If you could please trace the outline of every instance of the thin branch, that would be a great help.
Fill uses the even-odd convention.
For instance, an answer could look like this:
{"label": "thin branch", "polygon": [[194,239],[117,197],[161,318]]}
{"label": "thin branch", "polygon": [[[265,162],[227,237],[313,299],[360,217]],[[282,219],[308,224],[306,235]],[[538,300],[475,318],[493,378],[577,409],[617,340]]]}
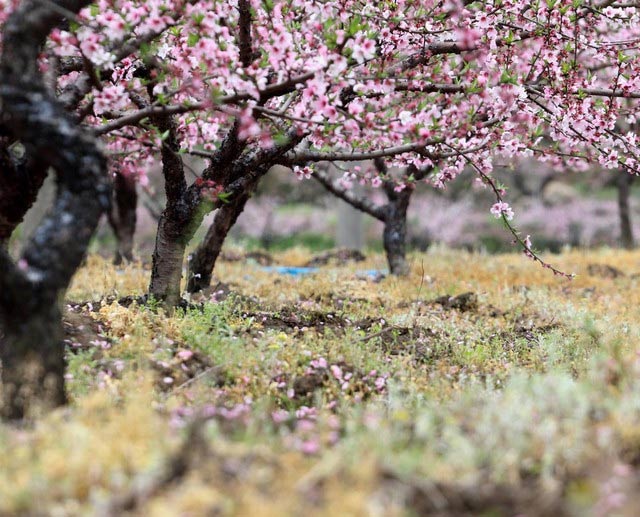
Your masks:
{"label": "thin branch", "polygon": [[194,103],[196,104],[161,106],[151,106],[132,112],[127,113],[116,119],[110,122],[98,127],[93,130],[94,135],[99,136],[124,127],[134,125],[147,118],[161,116],[168,116],[206,109],[210,105],[202,103]]}
{"label": "thin branch", "polygon": [[361,152],[347,152],[333,151],[325,152],[303,151],[293,151],[286,156],[287,161],[287,165],[304,165],[310,162],[331,161],[360,161],[373,160],[378,158],[391,157],[407,153],[415,153],[428,158],[433,161],[445,159],[467,154],[471,154],[483,149],[489,144],[486,142],[467,149],[448,152],[436,152],[427,150],[427,146],[438,145],[447,145],[442,139],[435,139],[422,143],[415,143],[369,151]]}
{"label": "thin branch", "polygon": [[[103,135],[126,126],[135,125],[146,118],[158,115],[172,115],[204,110],[209,109],[213,109],[217,106],[229,104],[234,104],[242,101],[254,99],[254,96],[245,92],[224,96],[214,100],[213,103],[206,102],[202,102],[190,104],[161,106],[157,105],[135,111],[125,113],[119,118],[93,129],[94,135],[98,136]],[[268,86],[259,92],[260,100],[265,101],[271,98],[290,93],[295,90],[298,84],[305,82],[314,77],[315,72],[310,72],[292,78],[286,81]]]}
{"label": "thin branch", "polygon": [[309,162],[330,161],[362,161],[414,152],[423,155],[426,153],[426,146],[441,143],[440,139],[423,143],[415,143],[369,151],[361,152],[342,152],[338,151],[328,152],[298,151],[293,151],[286,157],[290,164],[294,164],[303,165]]}
{"label": "thin branch", "polygon": [[249,0],[239,0],[238,3],[239,16],[238,37],[239,54],[240,60],[244,67],[249,67],[252,61],[252,46],[251,27],[252,23],[251,8]]}
{"label": "thin branch", "polygon": [[311,176],[317,181],[328,191],[357,209],[383,222],[385,221],[386,216],[383,207],[377,205],[364,196],[359,196],[353,190],[345,188],[334,182],[328,173],[323,170],[317,169]]}
{"label": "thin branch", "polygon": [[[524,254],[534,261],[539,263],[543,267],[552,271],[554,275],[562,276],[571,279],[576,275],[566,273],[556,268],[549,263],[543,260],[532,248],[525,239],[522,238],[517,230],[510,222],[505,213],[501,213],[501,218],[505,226],[514,238],[516,243],[523,249]],[[472,160],[468,156],[461,154],[466,162],[476,171],[483,181],[486,184],[491,188],[498,202],[503,202],[503,195],[501,191],[496,185],[492,178],[487,174]],[[454,147],[447,144],[450,147],[455,151]]]}

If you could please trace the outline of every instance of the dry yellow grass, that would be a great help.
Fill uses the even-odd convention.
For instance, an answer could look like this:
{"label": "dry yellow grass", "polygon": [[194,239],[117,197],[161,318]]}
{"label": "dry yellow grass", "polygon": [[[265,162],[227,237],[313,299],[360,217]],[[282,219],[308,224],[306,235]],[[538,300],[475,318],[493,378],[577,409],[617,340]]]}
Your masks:
{"label": "dry yellow grass", "polygon": [[[190,462],[186,474],[139,497],[132,510],[135,515],[402,515],[415,510],[434,482],[444,491],[461,484],[499,486],[560,499],[583,516],[603,501],[602,488],[623,465],[628,469],[640,455],[640,409],[633,391],[640,388],[640,313],[638,288],[640,252],[572,251],[547,258],[560,269],[578,274],[574,280],[559,278],[520,255],[486,256],[442,249],[410,256],[412,267],[409,278],[387,278],[378,283],[358,276],[358,271],[384,268],[384,257],[375,254],[362,263],[323,267],[317,275],[297,278],[265,272],[253,264],[220,261],[215,276],[239,296],[173,317],[134,305],[126,309],[113,301],[86,315],[105,327],[104,343],[70,353],[71,406],[52,412],[28,428],[0,427],[0,514],[84,515],[102,512],[121,494],[157,483],[180,450],[191,421],[204,410],[217,412],[200,430],[206,445]],[[75,303],[145,293],[149,272],[138,264],[119,270],[94,255],[77,274],[67,298]],[[436,297],[475,292],[479,306],[471,310],[449,309],[433,301]],[[353,373],[355,381],[345,390],[330,371],[310,366],[319,360]],[[296,249],[275,257],[283,265],[301,265],[311,257],[307,251]],[[626,477],[627,494],[616,511],[632,515],[636,485]],[[314,395],[293,397],[289,393],[300,379],[315,382]],[[370,370],[386,375],[384,388],[377,392]],[[297,415],[307,404],[316,407],[313,418]],[[487,511],[500,503],[490,498],[485,502]],[[280,410],[284,424],[273,418]],[[511,510],[519,509],[516,495]]]}

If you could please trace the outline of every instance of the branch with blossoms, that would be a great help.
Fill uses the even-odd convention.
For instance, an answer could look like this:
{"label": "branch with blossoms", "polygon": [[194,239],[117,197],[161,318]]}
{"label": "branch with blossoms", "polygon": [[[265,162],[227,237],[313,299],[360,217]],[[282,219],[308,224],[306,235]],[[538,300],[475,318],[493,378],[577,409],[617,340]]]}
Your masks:
{"label": "branch with blossoms", "polygon": [[[484,184],[489,186],[495,195],[496,203],[492,206],[490,211],[496,218],[500,218],[505,226],[514,238],[514,242],[522,248],[524,254],[535,262],[539,263],[543,267],[552,271],[554,275],[561,276],[570,279],[574,278],[576,274],[563,272],[541,258],[533,248],[529,234],[523,239],[519,231],[509,222],[514,218],[514,213],[509,204],[504,199],[504,190],[498,187],[493,179],[487,174],[471,159],[467,155],[462,155],[467,163],[474,169],[481,179]],[[455,151],[455,148],[447,144],[451,148]]]}
{"label": "branch with blossoms", "polygon": [[[606,128],[599,127],[593,122],[585,118],[583,122],[588,125],[589,131],[606,133],[613,140],[617,140],[625,147],[627,152],[634,159],[631,166],[628,160],[624,160],[614,150],[608,151],[601,146],[597,140],[590,138],[574,127],[570,126],[565,129],[557,124],[554,120],[555,115],[554,111],[537,99],[532,99],[532,102],[538,106],[547,114],[546,121],[551,129],[557,133],[564,135],[568,138],[571,138],[570,133],[587,147],[596,151],[602,159],[613,156],[613,164],[618,167],[636,175],[640,173],[640,157],[626,139],[618,133]],[[616,168],[604,162],[600,161],[608,168]],[[636,167],[632,166],[635,161]]]}
{"label": "branch with blossoms", "polygon": [[429,141],[417,143],[413,143],[392,147],[359,152],[353,151],[349,152],[341,151],[324,151],[295,150],[285,155],[283,164],[291,166],[296,165],[305,165],[310,162],[319,162],[323,161],[332,162],[336,161],[345,162],[362,161],[373,160],[383,158],[394,158],[407,153],[415,153],[416,155],[425,157],[432,161],[437,160],[441,160],[458,156],[475,153],[485,148],[489,144],[485,143],[463,150],[448,152],[433,151],[429,146],[446,145],[445,139],[435,139]]}
{"label": "branch with blossoms", "polygon": [[385,215],[383,207],[377,205],[370,200],[363,196],[358,195],[353,189],[346,188],[332,180],[327,170],[317,167],[313,171],[309,171],[308,174],[317,181],[328,191],[357,209],[383,222],[385,219]]}
{"label": "branch with blossoms", "polygon": [[[138,110],[119,114],[113,113],[111,121],[96,127],[93,131],[95,135],[104,135],[127,126],[132,126],[147,118],[154,116],[162,116],[182,114],[194,112],[202,112],[226,105],[254,99],[255,93],[243,92],[220,97],[211,101],[169,105],[163,105],[156,103]],[[261,102],[295,91],[297,86],[312,78],[315,73],[305,73],[276,84],[268,85],[263,89],[258,91],[257,95]]]}

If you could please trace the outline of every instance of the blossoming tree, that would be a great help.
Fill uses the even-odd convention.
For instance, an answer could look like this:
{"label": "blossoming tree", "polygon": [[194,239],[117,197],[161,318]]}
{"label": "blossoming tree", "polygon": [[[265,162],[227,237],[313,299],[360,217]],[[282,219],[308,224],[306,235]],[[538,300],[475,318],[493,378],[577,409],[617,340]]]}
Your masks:
{"label": "blossoming tree", "polygon": [[[507,223],[514,214],[491,175],[495,155],[508,159],[534,155],[556,168],[583,168],[596,159],[604,167],[637,171],[634,131],[616,131],[616,122],[623,118],[634,119],[637,76],[635,44],[637,15],[633,9],[610,2],[540,2],[525,5],[517,2],[472,2],[439,4],[434,2],[390,2],[358,12],[359,3],[348,5],[326,2],[322,8],[345,20],[336,27],[335,43],[356,46],[338,77],[331,77],[331,65],[287,98],[288,113],[272,109],[269,115],[293,122],[308,135],[301,146],[288,153],[285,163],[296,166],[299,176],[311,177],[310,163],[325,160],[378,160],[377,174],[349,174],[342,183],[330,182],[324,173],[318,170],[315,177],[334,193],[385,223],[385,244],[392,273],[406,273],[403,239],[407,208],[414,185],[430,172],[430,180],[440,188],[466,168],[474,169],[480,181],[492,188],[498,199],[490,211]],[[221,241],[246,201],[230,204],[219,214],[191,263],[190,291],[207,284]],[[381,186],[391,196],[386,207],[378,207],[352,192],[347,185],[354,180]],[[317,78],[324,79],[320,90],[326,95],[310,108],[297,100],[315,100]],[[409,172],[403,177],[393,179],[384,160]],[[529,255],[537,257],[526,241],[511,231]],[[359,25],[363,32],[350,39],[344,30]],[[364,33],[373,37],[357,39]]]}
{"label": "blossoming tree", "polygon": [[[79,126],[101,139],[108,155],[110,171],[143,182],[152,163],[161,160],[167,203],[159,222],[149,291],[170,305],[178,302],[185,249],[206,212],[244,199],[273,164],[289,165],[303,176],[313,173],[308,164],[324,161],[380,160],[379,174],[367,178],[389,180],[383,171],[390,166],[419,171],[432,170],[428,179],[441,188],[468,167],[497,195],[492,211],[506,222],[513,214],[491,174],[494,158],[536,155],[556,167],[582,167],[595,159],[606,167],[637,171],[637,138],[634,132],[614,130],[619,119],[634,119],[640,78],[636,45],[640,25],[635,7],[608,0],[481,1],[389,0],[377,2],[317,0],[100,0],[80,11],[80,2],[49,1],[24,4],[47,13],[48,25],[22,25],[25,35],[38,34],[30,49],[29,84],[38,84],[39,96],[57,97],[57,102],[43,105],[69,128],[68,134],[85,143]],[[68,171],[91,168],[94,188],[102,189],[103,180],[96,177],[99,168],[95,150],[87,145],[72,159],[64,145],[32,146],[27,133],[34,127],[13,115],[6,120],[3,167],[52,165],[70,191],[90,186]],[[20,73],[12,64],[25,55],[14,55],[8,23],[5,30],[3,84],[15,84]],[[42,274],[59,266],[36,266],[38,258],[26,252],[23,264],[28,278],[34,268]],[[205,158],[206,167],[190,171],[182,158],[188,154]],[[4,20],[19,2],[2,0],[0,12]],[[3,177],[1,197],[15,190],[15,180]],[[25,156],[11,154],[12,138],[25,144]],[[77,264],[77,256],[60,258],[60,266],[72,271]],[[67,205],[55,212],[61,228],[67,224]],[[520,239],[512,229],[528,255],[537,258],[527,239]],[[92,222],[101,205],[95,203],[85,210]],[[70,205],[73,198],[61,187],[58,196]],[[10,115],[12,99],[6,98],[3,111]],[[35,70],[35,47],[41,51]],[[0,223],[8,217],[0,206]]]}

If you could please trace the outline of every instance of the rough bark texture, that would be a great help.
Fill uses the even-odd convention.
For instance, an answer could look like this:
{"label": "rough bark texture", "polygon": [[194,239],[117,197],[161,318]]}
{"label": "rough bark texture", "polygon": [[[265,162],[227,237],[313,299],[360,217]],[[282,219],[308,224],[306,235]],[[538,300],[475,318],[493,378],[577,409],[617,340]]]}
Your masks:
{"label": "rough bark texture", "polygon": [[[0,412],[6,418],[23,418],[32,408],[56,406],[65,402],[64,379],[64,348],[60,338],[61,334],[59,304],[75,271],[83,259],[87,246],[101,215],[110,203],[105,161],[92,137],[81,130],[65,112],[63,107],[49,97],[38,68],[37,57],[48,34],[62,19],[61,15],[47,3],[25,0],[10,18],[3,28],[3,53],[0,62],[0,99],[2,103],[1,123],[25,148],[26,156],[36,156],[56,171],[57,193],[54,206],[25,247],[18,266],[0,247],[0,326],[2,335],[0,343],[0,358],[2,362],[2,401]],[[73,13],[79,11],[88,1],[59,0],[54,3]]]}
{"label": "rough bark texture", "polygon": [[13,143],[11,138],[3,137],[0,141],[0,246],[6,244],[16,228],[23,220],[26,213],[36,200],[39,191],[47,174],[47,167],[45,163],[39,160],[29,159],[25,156],[18,157],[11,152],[10,147]]}
{"label": "rough bark texture", "polygon": [[138,201],[135,178],[131,176],[126,176],[120,173],[117,173],[114,180],[114,191],[112,207],[109,213],[109,221],[117,240],[117,248],[114,259],[114,264],[118,265],[124,262],[131,262],[134,258],[133,252],[134,236],[137,218],[136,213]]}
{"label": "rough bark texture", "polygon": [[631,215],[631,210],[629,202],[631,187],[634,177],[624,171],[619,171],[617,179],[618,202],[621,236],[621,242],[624,248],[631,249],[635,248],[635,243],[632,226]]}
{"label": "rough bark texture", "polygon": [[407,211],[414,188],[408,187],[398,193],[394,189],[394,184],[390,182],[384,182],[384,189],[388,199],[388,203],[385,207],[385,212],[383,236],[383,243],[389,267],[390,273],[399,276],[404,276],[408,274],[410,270],[406,257],[407,217]]}
{"label": "rough bark texture", "polygon": [[254,57],[252,49],[251,27],[252,23],[251,5],[249,0],[239,0],[238,3],[239,16],[238,37],[239,41],[240,61],[244,67],[249,67]]}
{"label": "rough bark texture", "polygon": [[179,149],[179,144],[176,138],[176,128],[174,119],[169,116],[156,117],[154,121],[160,131],[168,135],[163,144],[161,152],[167,204],[159,220],[153,257],[152,275],[149,289],[149,293],[157,299],[164,301],[168,307],[176,306],[180,298],[180,284],[182,273],[182,266],[186,246],[192,235],[187,235],[190,231],[193,215],[197,207],[198,200],[194,199],[191,204],[187,198],[188,190],[185,177],[182,159],[178,153]]}
{"label": "rough bark texture", "polygon": [[187,291],[192,294],[209,287],[214,267],[228,233],[235,223],[242,212],[250,196],[248,192],[237,197],[234,201],[219,208],[215,215],[214,220],[209,228],[205,237],[190,258]]}
{"label": "rough bark texture", "polygon": [[[186,247],[205,215],[214,207],[214,203],[202,203],[201,188],[196,185],[187,186],[182,160],[179,154],[179,144],[176,138],[175,123],[171,117],[157,117],[155,121],[160,131],[167,132],[168,136],[163,143],[162,156],[167,202],[165,209],[160,217],[153,256],[153,265],[149,293],[155,298],[163,301],[167,308],[177,305],[180,299],[182,270]],[[222,144],[217,156],[202,174],[204,179],[213,181],[219,185],[227,185],[233,175],[233,163],[243,149],[236,137],[235,127]]]}

